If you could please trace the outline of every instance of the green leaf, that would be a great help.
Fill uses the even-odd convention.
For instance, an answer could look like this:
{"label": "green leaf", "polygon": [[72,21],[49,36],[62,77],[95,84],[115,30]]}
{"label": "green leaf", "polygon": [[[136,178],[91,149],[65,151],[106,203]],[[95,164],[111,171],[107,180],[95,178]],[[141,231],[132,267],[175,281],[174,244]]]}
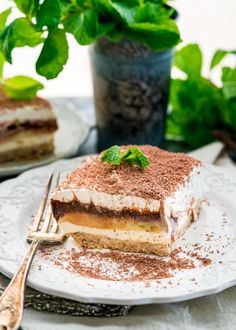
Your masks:
{"label": "green leaf", "polygon": [[180,38],[178,29],[174,21],[167,19],[163,19],[158,22],[154,23],[139,23],[129,24],[126,32],[127,36],[134,40],[138,41],[145,44],[155,51],[160,51],[168,49],[173,47],[180,42]]}
{"label": "green leaf", "polygon": [[135,11],[133,7],[129,6],[129,2],[128,4],[127,1],[123,2],[113,1],[112,4],[113,9],[117,12],[124,22],[129,23],[133,23],[134,21],[134,19]]}
{"label": "green leaf", "polygon": [[114,26],[116,26],[112,23],[98,23],[96,38],[96,39],[101,37],[104,36],[109,36],[112,31],[114,30]]}
{"label": "green leaf", "polygon": [[172,110],[168,115],[167,124],[167,135],[173,135],[184,139],[185,143],[192,149],[197,148],[212,141],[213,141],[212,131],[220,126],[220,120],[224,102],[221,90],[214,85],[209,80],[199,77],[197,79],[193,78],[185,80],[176,79],[171,82],[171,89],[170,98]]}
{"label": "green leaf", "polygon": [[223,50],[217,50],[214,55],[211,62],[210,68],[212,69],[219,64],[228,53],[227,51]]}
{"label": "green leaf", "polygon": [[70,0],[60,0],[60,5],[61,15],[62,19],[63,19],[69,15],[69,14],[73,14],[75,10],[77,10],[76,4],[71,2]]}
{"label": "green leaf", "polygon": [[43,88],[42,84],[36,80],[30,77],[24,76],[15,76],[4,81],[4,85],[5,91],[8,97],[13,99],[20,100],[29,100],[35,98],[37,94],[37,91]]}
{"label": "green leaf", "polygon": [[98,15],[94,10],[90,9],[83,10],[85,11],[70,17],[64,21],[64,27],[66,32],[73,34],[78,43],[82,45],[87,45],[93,43],[97,38],[107,34],[107,33],[113,29],[114,25],[107,23],[100,23],[98,20]]}
{"label": "green leaf", "polygon": [[4,26],[5,27],[7,19],[11,12],[11,8],[8,9],[4,11],[5,12],[0,13],[0,31],[3,30]]}
{"label": "green leaf", "polygon": [[18,18],[6,27],[2,31],[0,35],[0,42],[1,50],[4,56],[9,63],[12,63],[12,59],[11,54],[13,49],[17,47],[29,46],[33,47],[39,44],[44,40],[42,37],[40,32],[35,31],[34,26],[25,18]]}
{"label": "green leaf", "polygon": [[108,32],[107,37],[111,42],[118,43],[120,40],[121,42],[121,40],[123,36],[123,32],[117,29],[117,28],[113,28]]}
{"label": "green leaf", "polygon": [[224,67],[222,71],[222,81],[224,82],[228,81],[232,81],[236,80],[236,68],[226,67]]}
{"label": "green leaf", "polygon": [[224,123],[226,126],[232,128],[236,133],[236,104],[235,99],[230,99],[225,101],[225,106],[224,110],[222,114],[222,119]]}
{"label": "green leaf", "polygon": [[131,147],[126,151],[122,154],[121,155],[120,147],[116,145],[114,145],[108,149],[102,154],[101,159],[103,161],[109,163],[113,165],[119,165],[122,163],[126,163],[132,165],[136,165],[140,167],[142,169],[144,169],[148,167],[150,163],[147,157],[143,154],[139,148],[135,147]]}
{"label": "green leaf", "polygon": [[[4,11],[5,12],[0,13],[0,32],[4,29],[7,21],[7,19],[11,12],[11,8],[8,9]],[[0,82],[2,81],[3,75],[3,68],[5,63],[5,59],[1,51],[0,52]]]}
{"label": "green leaf", "polygon": [[113,165],[120,165],[121,163],[121,158],[120,147],[116,145],[114,145],[108,149],[102,154],[101,159],[103,161]]}
{"label": "green leaf", "polygon": [[234,81],[229,81],[224,83],[223,88],[223,92],[226,99],[231,99],[236,98],[236,80]]}
{"label": "green leaf", "polygon": [[88,3],[88,0],[75,0],[76,4],[83,8],[87,6],[85,5],[88,5],[89,1]]}
{"label": "green leaf", "polygon": [[189,76],[199,76],[201,75],[202,65],[202,54],[201,50],[197,44],[189,44],[178,51],[176,52],[173,65],[177,68],[185,73]]}
{"label": "green leaf", "polygon": [[122,162],[126,162],[130,164],[139,166],[142,170],[143,169],[147,168],[150,164],[150,162],[148,158],[143,154],[139,148],[135,147],[130,147],[122,156]]}
{"label": "green leaf", "polygon": [[36,63],[36,69],[38,73],[48,79],[52,79],[58,76],[58,75],[62,70],[67,61],[68,57],[68,45],[65,33],[65,31],[60,29],[56,29],[50,32],[45,42],[39,57]]}
{"label": "green leaf", "polygon": [[217,50],[213,56],[210,67],[212,69],[216,66],[224,59],[226,55],[232,54],[236,54],[236,50],[230,51],[228,51],[220,49],[218,50]]}
{"label": "green leaf", "polygon": [[226,99],[229,99],[236,98],[236,69],[235,69],[228,67],[224,67],[223,70],[222,76],[223,88],[223,92]]}
{"label": "green leaf", "polygon": [[2,81],[3,75],[3,69],[5,61],[5,59],[1,52],[0,53],[0,83]]}
{"label": "green leaf", "polygon": [[14,1],[17,6],[19,10],[25,14],[30,18],[32,18],[34,15],[37,9],[38,3],[40,1],[36,0],[14,0]]}
{"label": "green leaf", "polygon": [[115,15],[117,18],[116,14],[117,15],[116,11],[113,6],[113,2],[110,0],[91,0],[92,5],[96,10],[97,12],[102,13],[105,17],[108,13],[108,15]]}
{"label": "green leaf", "polygon": [[90,9],[87,9],[87,10],[71,17],[66,20],[65,19],[64,25],[65,31],[70,33],[73,34],[78,43],[82,45],[86,45],[90,44],[94,41],[97,34],[98,26],[98,17],[96,12]]}
{"label": "green leaf", "polygon": [[136,7],[135,10],[134,18],[136,22],[145,22],[154,23],[158,21],[159,19],[164,18],[169,18],[170,14],[170,11],[165,8],[161,2],[156,3],[152,3],[148,2],[144,4],[144,5]]}
{"label": "green leaf", "polygon": [[37,22],[37,28],[41,29],[43,26],[47,26],[50,30],[58,26],[61,16],[61,11],[60,4],[59,0],[45,0],[42,5],[38,9],[36,18]]}

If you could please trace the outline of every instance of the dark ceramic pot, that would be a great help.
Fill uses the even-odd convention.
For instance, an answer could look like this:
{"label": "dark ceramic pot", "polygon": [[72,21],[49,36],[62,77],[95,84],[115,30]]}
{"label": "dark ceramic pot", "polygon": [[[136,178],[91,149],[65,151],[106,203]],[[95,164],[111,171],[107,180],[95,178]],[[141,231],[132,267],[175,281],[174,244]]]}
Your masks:
{"label": "dark ceramic pot", "polygon": [[163,147],[165,128],[165,122],[167,110],[170,78],[170,73],[173,54],[173,50],[168,50],[164,52],[153,52],[148,47],[132,41],[124,40],[116,44],[111,42],[106,39],[102,39],[93,45],[90,53],[92,66],[94,86],[94,94],[98,133],[98,151],[102,150],[114,144],[120,145],[125,144],[149,144]]}

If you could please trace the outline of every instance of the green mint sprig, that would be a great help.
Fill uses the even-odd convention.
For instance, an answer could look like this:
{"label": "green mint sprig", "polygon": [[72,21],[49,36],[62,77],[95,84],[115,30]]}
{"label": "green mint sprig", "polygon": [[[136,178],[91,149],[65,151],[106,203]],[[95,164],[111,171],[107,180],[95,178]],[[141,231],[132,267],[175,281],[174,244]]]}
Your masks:
{"label": "green mint sprig", "polygon": [[[80,45],[86,45],[94,43],[97,40],[104,37],[116,42],[124,38],[140,42],[155,51],[162,51],[173,47],[180,42],[180,36],[178,28],[173,18],[173,10],[166,6],[167,0],[134,0],[130,1],[118,0],[47,0],[40,1],[27,0],[12,0],[11,8],[7,11],[0,13],[0,51],[6,60],[12,64],[12,52],[15,48],[24,46],[35,47],[40,44],[42,45],[40,54],[36,62],[36,72],[48,79],[56,78],[63,69],[68,59],[68,34],[71,34]],[[15,6],[19,9],[20,13],[16,12],[16,17],[6,24],[7,18],[11,9],[15,13]]]}
{"label": "green mint sprig", "polygon": [[126,163],[132,165],[136,165],[140,168],[143,169],[147,168],[150,164],[150,162],[148,158],[143,154],[139,148],[135,147],[131,147],[126,151],[122,153],[119,146],[115,145],[108,149],[102,154],[101,159],[101,160],[110,164],[118,166],[119,165],[123,163]]}

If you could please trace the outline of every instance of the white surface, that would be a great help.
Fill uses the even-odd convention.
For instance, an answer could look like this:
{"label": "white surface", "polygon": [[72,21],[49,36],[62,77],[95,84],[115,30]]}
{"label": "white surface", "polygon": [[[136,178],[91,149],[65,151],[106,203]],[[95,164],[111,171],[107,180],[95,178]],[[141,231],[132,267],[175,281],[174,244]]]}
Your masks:
{"label": "white surface", "polygon": [[46,156],[39,160],[19,163],[20,162],[13,162],[5,163],[0,165],[0,177],[10,176],[11,175],[18,174],[28,169],[35,167],[41,166],[52,162],[58,159],[62,158],[71,157],[77,154],[80,146],[85,140],[89,133],[89,127],[81,118],[78,113],[64,106],[55,105],[53,108],[57,118],[59,128],[55,135],[55,154]]}
{"label": "white surface", "polygon": [[[178,24],[182,34],[183,43],[197,42],[201,45],[207,58],[208,62],[214,51],[218,48],[234,49],[236,48],[234,33],[236,26],[235,14],[236,10],[236,0],[177,0],[172,2],[180,14]],[[6,76],[18,74],[27,74],[39,79],[44,83],[46,88],[41,94],[48,97],[55,96],[79,96],[92,95],[92,83],[90,66],[88,52],[88,47],[82,47],[77,44],[71,36],[70,41],[69,60],[63,71],[56,80],[46,81],[35,73],[34,66],[34,62],[40,50],[41,46],[34,49],[26,48],[14,50],[13,54],[14,66],[6,65]],[[7,8],[8,0],[0,0],[0,11]],[[219,76],[216,71],[216,78]]]}
{"label": "white surface", "polygon": [[[126,304],[139,304],[176,302],[218,292],[236,283],[236,247],[235,243],[236,233],[236,224],[234,220],[236,209],[235,205],[236,191],[236,177],[228,177],[223,169],[212,166],[208,167],[209,203],[205,203],[201,212],[200,219],[189,228],[183,238],[179,239],[176,246],[182,246],[184,251],[192,251],[194,243],[200,243],[206,251],[214,251],[209,255],[213,262],[211,266],[203,267],[197,265],[196,269],[181,271],[177,270],[169,283],[169,279],[164,279],[159,282],[151,281],[147,287],[145,282],[129,282],[123,281],[124,276],[129,278],[129,274],[118,274],[119,281],[106,281],[74,275],[62,268],[54,266],[53,262],[36,257],[29,276],[28,284],[39,290],[60,296],[86,302],[96,302]],[[0,269],[7,276],[14,274],[26,250],[27,246],[25,239],[29,224],[38,207],[48,176],[54,168],[64,173],[79,165],[81,158],[60,161],[52,165],[29,171],[15,179],[2,183],[0,187],[0,199],[5,202],[1,205],[0,224],[1,228],[0,237]],[[65,250],[71,250],[72,246],[79,250],[73,240],[69,239],[61,246],[51,251],[54,261],[58,254],[63,254]],[[107,261],[103,265],[106,272],[110,272],[114,265]],[[208,240],[208,236],[214,233],[213,239]],[[199,252],[202,256],[206,255],[201,249]],[[227,222],[224,221],[224,214],[227,214]],[[196,278],[197,285],[191,279]],[[86,262],[90,262],[85,256]]]}
{"label": "white surface", "polygon": [[224,148],[224,147],[223,143],[219,142],[213,142],[209,144],[200,148],[189,153],[189,155],[198,159],[201,161],[209,164],[213,164],[217,159],[220,155]]}

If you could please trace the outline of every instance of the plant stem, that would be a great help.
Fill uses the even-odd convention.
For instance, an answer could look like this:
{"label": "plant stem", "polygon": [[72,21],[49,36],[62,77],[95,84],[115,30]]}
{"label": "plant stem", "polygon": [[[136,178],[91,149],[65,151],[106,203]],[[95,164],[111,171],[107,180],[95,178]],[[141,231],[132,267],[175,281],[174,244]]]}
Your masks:
{"label": "plant stem", "polygon": [[227,149],[232,152],[236,155],[236,141],[234,141],[231,135],[227,132],[223,130],[217,130],[213,132],[213,136],[224,144]]}

